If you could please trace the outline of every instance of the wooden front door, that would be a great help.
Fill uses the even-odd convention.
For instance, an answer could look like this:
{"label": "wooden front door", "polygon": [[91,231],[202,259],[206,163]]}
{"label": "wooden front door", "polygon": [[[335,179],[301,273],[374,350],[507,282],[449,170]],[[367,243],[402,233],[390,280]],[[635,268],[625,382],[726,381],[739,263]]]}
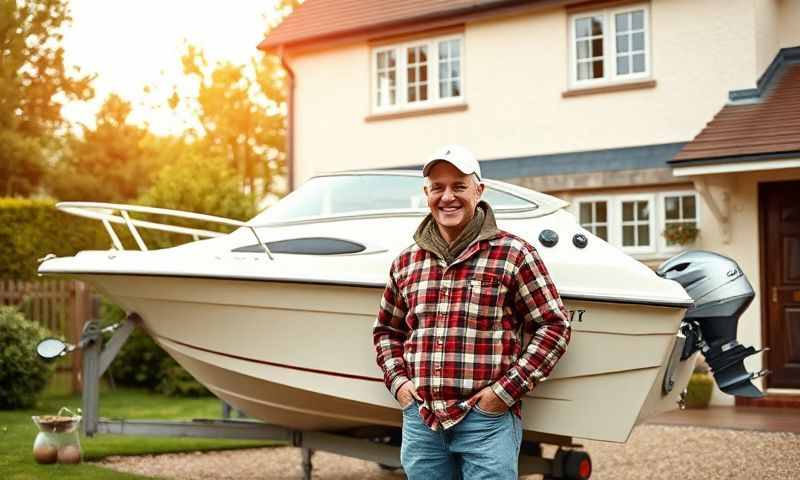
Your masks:
{"label": "wooden front door", "polygon": [[800,181],[761,184],[759,190],[762,224],[762,264],[764,273],[762,291],[764,317],[762,321],[765,331],[764,340],[771,349],[767,354],[767,368],[773,372],[766,379],[769,388],[800,388]]}

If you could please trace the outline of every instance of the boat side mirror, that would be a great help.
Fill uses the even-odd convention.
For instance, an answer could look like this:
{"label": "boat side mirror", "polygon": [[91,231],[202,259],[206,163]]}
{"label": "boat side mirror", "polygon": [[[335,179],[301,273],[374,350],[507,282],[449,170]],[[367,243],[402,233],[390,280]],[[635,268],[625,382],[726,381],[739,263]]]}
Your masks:
{"label": "boat side mirror", "polygon": [[52,360],[65,354],[68,350],[68,346],[61,340],[54,338],[47,338],[38,343],[36,348],[37,354],[45,360]]}

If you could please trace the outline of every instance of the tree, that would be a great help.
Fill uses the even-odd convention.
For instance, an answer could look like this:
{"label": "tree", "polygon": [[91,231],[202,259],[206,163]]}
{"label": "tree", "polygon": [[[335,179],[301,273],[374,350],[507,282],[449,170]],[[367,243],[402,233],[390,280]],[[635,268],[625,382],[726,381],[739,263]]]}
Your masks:
{"label": "tree", "polygon": [[63,28],[71,22],[67,0],[0,0],[0,180],[0,196],[27,195],[35,191],[43,176],[46,166],[44,159],[53,140],[53,133],[66,124],[60,112],[63,103],[72,100],[87,100],[93,96],[91,85],[92,77],[76,71],[68,73],[64,63],[64,51],[61,45]]}
{"label": "tree", "polygon": [[124,203],[134,199],[150,186],[156,166],[153,157],[153,149],[148,148],[148,142],[152,145],[154,141],[144,128],[128,123],[128,117],[131,111],[131,104],[115,94],[110,94],[96,115],[95,129],[82,126],[82,138],[71,138],[66,152],[60,161],[53,169],[48,181],[50,193],[60,200],[76,200]]}

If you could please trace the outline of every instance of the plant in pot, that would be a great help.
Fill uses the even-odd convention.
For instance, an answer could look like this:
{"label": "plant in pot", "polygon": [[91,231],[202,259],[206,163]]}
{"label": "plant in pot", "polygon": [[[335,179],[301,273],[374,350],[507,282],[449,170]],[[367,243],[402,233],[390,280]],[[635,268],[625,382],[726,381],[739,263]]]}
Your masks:
{"label": "plant in pot", "polygon": [[710,402],[714,388],[714,380],[707,365],[703,362],[696,365],[687,387],[687,393],[685,398],[686,408],[707,408]]}
{"label": "plant in pot", "polygon": [[684,246],[689,245],[695,242],[699,235],[700,231],[694,223],[686,222],[679,223],[668,223],[661,235],[667,240],[668,245],[679,245]]}

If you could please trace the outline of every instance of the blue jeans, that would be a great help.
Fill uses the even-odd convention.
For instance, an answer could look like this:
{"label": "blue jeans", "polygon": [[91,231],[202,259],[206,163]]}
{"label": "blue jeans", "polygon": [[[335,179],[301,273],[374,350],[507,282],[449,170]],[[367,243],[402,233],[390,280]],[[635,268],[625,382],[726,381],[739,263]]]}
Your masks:
{"label": "blue jeans", "polygon": [[422,421],[418,411],[419,404],[415,401],[403,410],[403,421],[401,455],[401,462],[409,480],[448,480],[453,479],[476,480],[488,479],[495,480],[518,480],[518,459],[522,435],[521,419],[509,411],[498,415],[482,411],[474,406],[459,423],[447,430],[432,431]]}

